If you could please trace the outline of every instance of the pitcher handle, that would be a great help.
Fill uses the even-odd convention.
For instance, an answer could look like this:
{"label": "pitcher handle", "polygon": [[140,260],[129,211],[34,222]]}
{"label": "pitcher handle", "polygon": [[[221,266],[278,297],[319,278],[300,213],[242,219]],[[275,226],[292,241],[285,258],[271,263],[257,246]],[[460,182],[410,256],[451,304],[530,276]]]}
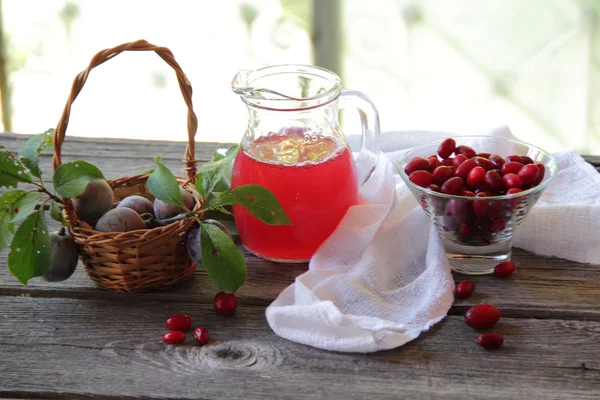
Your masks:
{"label": "pitcher handle", "polygon": [[339,100],[339,109],[351,107],[356,109],[359,113],[361,121],[362,131],[362,145],[359,153],[355,160],[358,177],[358,182],[362,185],[370,178],[377,164],[379,156],[380,124],[378,111],[373,103],[367,96],[360,92],[351,90],[342,90]]}

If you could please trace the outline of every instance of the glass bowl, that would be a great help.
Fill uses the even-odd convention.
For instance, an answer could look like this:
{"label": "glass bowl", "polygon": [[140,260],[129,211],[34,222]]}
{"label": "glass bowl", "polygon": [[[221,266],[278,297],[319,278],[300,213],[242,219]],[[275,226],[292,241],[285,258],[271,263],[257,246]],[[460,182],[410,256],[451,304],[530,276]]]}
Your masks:
{"label": "glass bowl", "polygon": [[[498,137],[482,136],[453,137],[457,146],[464,145],[471,147],[479,154],[488,153],[499,155],[504,158],[510,155],[528,156],[534,163],[543,165],[545,170],[543,181],[531,188],[524,187],[521,193],[506,195],[504,191],[500,195],[485,197],[471,197],[467,195],[455,195],[445,194],[413,183],[405,171],[407,164],[416,157],[426,158],[437,153],[442,140],[430,142],[412,148],[403,155],[398,164],[399,173],[409,189],[435,225],[442,241],[452,269],[460,273],[473,275],[492,273],[496,265],[511,258],[512,239],[514,232],[537,201],[548,184],[556,176],[557,164],[553,156],[538,147],[516,140]],[[462,187],[476,193],[486,190],[485,184],[479,187]]]}

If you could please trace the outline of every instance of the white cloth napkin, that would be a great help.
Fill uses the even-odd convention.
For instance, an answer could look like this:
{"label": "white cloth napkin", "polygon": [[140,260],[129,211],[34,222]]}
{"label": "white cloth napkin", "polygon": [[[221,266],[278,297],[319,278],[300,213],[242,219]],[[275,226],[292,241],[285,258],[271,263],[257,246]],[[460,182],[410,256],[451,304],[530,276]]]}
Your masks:
{"label": "white cloth napkin", "polygon": [[[362,204],[350,208],[338,227],[312,258],[307,272],[297,277],[294,284],[286,288],[266,310],[267,320],[275,333],[284,338],[326,350],[365,353],[398,347],[414,339],[445,317],[453,301],[454,284],[444,250],[436,231],[397,173],[395,166],[400,156],[409,148],[422,142],[455,136],[444,132],[396,132],[383,135],[381,146],[383,152],[371,179],[361,187]],[[543,255],[560,257],[586,263],[600,263],[600,239],[597,235],[600,224],[600,174],[571,149],[555,153],[560,171],[517,231],[513,245]],[[507,127],[500,127],[489,134],[495,136],[513,137]]]}

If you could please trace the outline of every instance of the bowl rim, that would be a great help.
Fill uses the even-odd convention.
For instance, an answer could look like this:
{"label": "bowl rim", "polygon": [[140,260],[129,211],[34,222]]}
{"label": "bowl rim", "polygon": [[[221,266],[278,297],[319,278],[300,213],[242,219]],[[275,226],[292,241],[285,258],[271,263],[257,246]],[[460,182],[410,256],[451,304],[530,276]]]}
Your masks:
{"label": "bowl rim", "polygon": [[[555,177],[558,171],[558,167],[556,159],[553,155],[537,146],[520,140],[497,136],[483,135],[464,135],[460,136],[454,136],[443,139],[439,139],[425,142],[407,149],[397,162],[396,168],[408,188],[412,187],[418,190],[434,196],[451,199],[459,199],[475,201],[480,200],[501,200],[514,199],[544,190]],[[408,176],[401,166],[407,157],[409,153],[419,149],[439,143],[441,143],[449,138],[456,140],[454,141],[473,139],[493,139],[527,146],[536,150],[543,154],[550,159],[552,163],[548,179],[536,186],[515,194],[494,196],[478,197],[452,195],[434,191],[430,189],[417,185],[409,180]]]}

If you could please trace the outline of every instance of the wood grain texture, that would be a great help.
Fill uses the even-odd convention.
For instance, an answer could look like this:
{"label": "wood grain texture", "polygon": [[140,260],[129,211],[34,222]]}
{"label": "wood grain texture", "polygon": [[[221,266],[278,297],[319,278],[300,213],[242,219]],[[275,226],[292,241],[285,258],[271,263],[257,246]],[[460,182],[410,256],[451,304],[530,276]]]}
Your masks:
{"label": "wood grain texture", "polygon": [[[228,318],[217,316],[208,305],[153,302],[141,304],[116,301],[20,298],[0,298],[0,311],[5,322],[0,327],[0,395],[4,397],[44,397],[57,392],[73,398],[100,396],[119,398],[124,395],[147,398],[236,398],[255,399],[278,398],[326,399],[349,398],[404,398],[571,399],[596,399],[600,389],[600,361],[596,354],[600,337],[600,324],[596,322],[566,321],[504,318],[495,329],[506,336],[506,345],[498,351],[485,351],[473,343],[478,334],[457,317],[450,317],[417,340],[401,348],[370,355],[331,353],[290,342],[273,335],[267,325],[262,306],[241,306],[235,316]],[[190,336],[182,346],[167,346],[160,341],[167,315],[181,312],[190,315],[195,324],[205,326],[211,334],[212,342],[204,347],[195,346]]]}
{"label": "wood grain texture", "polygon": [[[93,138],[70,136],[67,134],[63,147],[63,153],[67,153],[74,154],[81,158],[100,154],[107,155],[112,155],[116,157],[129,155],[138,158],[153,158],[160,155],[171,157],[183,158],[186,142],[178,141],[168,141],[150,140],[146,141],[126,139],[100,138]],[[10,132],[0,133],[0,145],[4,146],[12,151],[17,151],[32,135],[15,134]],[[232,144],[228,143],[202,142],[196,141],[196,154],[197,158],[204,161],[210,159],[212,152],[220,148],[227,148]]]}
{"label": "wood grain texture", "polygon": [[[520,267],[512,277],[501,280],[492,276],[466,277],[455,273],[455,280],[470,279],[476,283],[476,292],[468,299],[458,301],[450,311],[450,315],[462,315],[469,307],[483,302],[497,305],[502,311],[503,315],[513,317],[548,318],[600,321],[600,266],[577,264],[566,260],[541,258],[517,249],[512,258]],[[166,303],[175,303],[181,301],[210,304],[216,290],[203,268],[198,268],[193,279],[164,291],[151,292],[139,295],[111,293],[97,288],[84,273],[80,265],[73,277],[63,283],[48,283],[39,278],[32,279],[27,287],[22,286],[5,268],[0,268],[0,295],[6,296],[59,297],[86,299],[103,299],[141,302],[161,300]],[[248,269],[248,280],[238,293],[240,304],[268,306],[282,290],[294,281],[295,277],[306,271],[306,265],[293,265],[283,266],[265,261],[245,252]],[[0,254],[0,266],[6,266],[6,254]]]}
{"label": "wood grain texture", "polygon": [[[468,299],[459,301],[450,311],[450,315],[463,315],[468,307],[484,302],[498,306],[506,317],[550,318],[600,321],[600,265],[581,264],[563,259],[540,257],[516,248],[513,253],[513,260],[518,266],[517,272],[509,278],[501,279],[490,276],[474,276],[454,275],[457,282],[463,279],[474,280],[477,291]],[[39,278],[32,279],[27,287],[22,286],[5,267],[0,267],[0,295],[8,296],[59,297],[132,301],[160,301],[174,303],[181,301],[210,304],[216,290],[203,268],[198,268],[193,279],[164,291],[145,293],[141,295],[111,293],[97,288],[84,273],[81,265],[69,280],[59,283],[48,283]],[[282,290],[294,281],[295,277],[307,270],[307,264],[283,265],[263,260],[243,250],[248,270],[248,280],[238,293],[239,300],[242,304],[266,306],[272,302]],[[6,266],[7,253],[1,253],[0,266]],[[58,223],[49,220],[50,230],[58,229]]]}
{"label": "wood grain texture", "polygon": [[[99,167],[107,179],[114,179],[122,177],[136,175],[156,167],[155,157],[159,156],[163,158],[163,162],[178,176],[185,176],[183,160],[186,142],[148,141],[117,139],[102,139],[74,137],[66,137],[62,153],[63,162],[82,160],[89,162]],[[196,142],[196,157],[202,162],[210,160],[213,152],[223,148],[228,148],[232,144],[208,143]],[[0,133],[0,145],[16,153],[30,136],[7,133]],[[45,177],[51,176],[52,151],[43,151],[40,157],[40,167]],[[53,188],[52,181],[45,182],[48,188]],[[0,189],[0,193],[4,193],[5,189]]]}
{"label": "wood grain texture", "polygon": [[[324,399],[438,399],[599,399],[600,391],[600,265],[580,264],[565,260],[539,257],[515,248],[513,259],[519,267],[514,276],[501,280],[491,276],[468,277],[477,284],[473,297],[455,303],[446,319],[414,341],[398,349],[366,355],[332,353],[290,342],[276,336],[269,328],[264,316],[265,307],[308,266],[304,265],[284,265],[268,262],[246,253],[249,280],[238,293],[239,312],[229,319],[215,315],[211,305],[216,289],[201,268],[191,280],[165,291],[136,294],[111,293],[95,287],[79,267],[72,279],[62,283],[47,283],[36,277],[26,288],[10,275],[6,267],[6,253],[0,255],[0,398],[144,399],[171,398],[196,399],[266,399],[277,398]],[[155,142],[67,137],[63,153],[65,160],[83,159],[99,165],[109,179],[131,175],[153,167],[153,157],[161,156],[173,171],[182,175],[184,142]],[[497,351],[483,351],[474,342],[478,333],[464,324],[462,316],[468,307],[484,302],[494,304],[501,310],[502,319],[494,330],[506,336],[505,346]],[[195,325],[207,326],[213,341],[206,347],[195,346],[190,336],[183,346],[166,346],[160,340],[167,315],[184,312],[192,317]],[[16,152],[28,136],[0,133],[0,144]],[[197,143],[197,158],[208,161],[213,151],[229,145]],[[50,154],[42,154],[42,168],[50,174]],[[585,159],[600,170],[600,157],[592,156]],[[456,281],[468,278],[455,274]]]}

